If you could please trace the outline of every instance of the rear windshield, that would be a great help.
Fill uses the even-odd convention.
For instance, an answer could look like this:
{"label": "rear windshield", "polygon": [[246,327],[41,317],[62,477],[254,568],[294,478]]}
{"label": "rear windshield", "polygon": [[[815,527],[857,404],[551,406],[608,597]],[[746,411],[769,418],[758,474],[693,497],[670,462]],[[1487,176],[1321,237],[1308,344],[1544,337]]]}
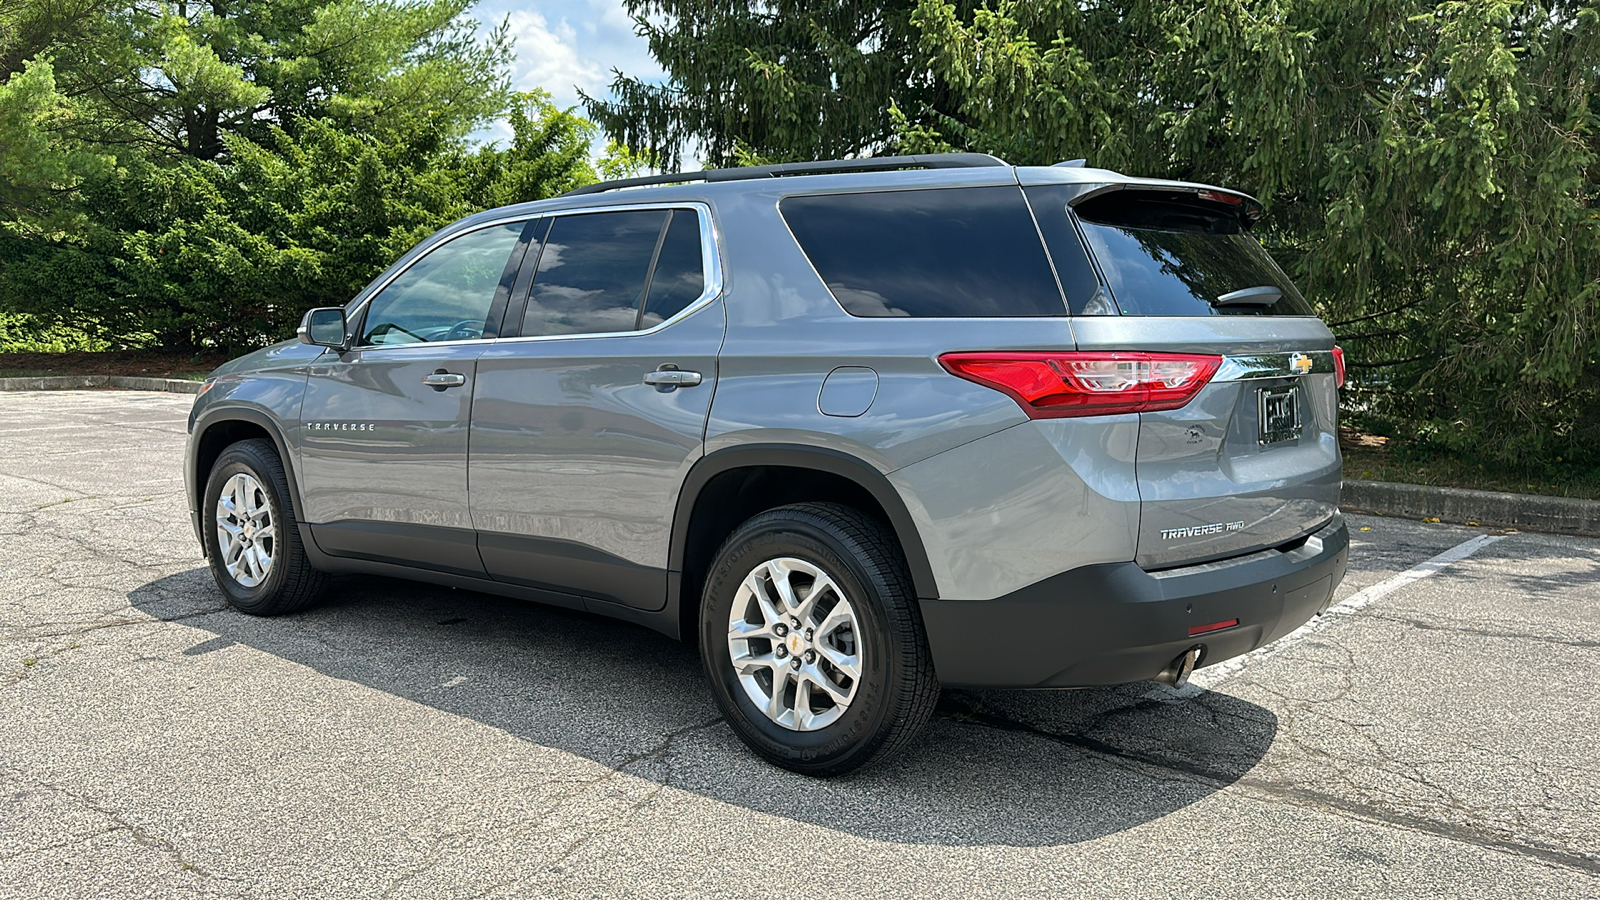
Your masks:
{"label": "rear windshield", "polygon": [[[1074,206],[1086,240],[1103,271],[1118,309],[1125,315],[1158,316],[1252,315],[1311,316],[1312,309],[1260,244],[1246,232],[1237,207],[1178,192],[1122,190],[1091,198]],[[1235,292],[1248,292],[1233,302],[1227,302]]]}
{"label": "rear windshield", "polygon": [[867,317],[1006,317],[1066,315],[1066,307],[1023,194],[1017,186],[984,187],[794,196],[783,199],[780,210],[800,246],[841,305],[852,315]]}

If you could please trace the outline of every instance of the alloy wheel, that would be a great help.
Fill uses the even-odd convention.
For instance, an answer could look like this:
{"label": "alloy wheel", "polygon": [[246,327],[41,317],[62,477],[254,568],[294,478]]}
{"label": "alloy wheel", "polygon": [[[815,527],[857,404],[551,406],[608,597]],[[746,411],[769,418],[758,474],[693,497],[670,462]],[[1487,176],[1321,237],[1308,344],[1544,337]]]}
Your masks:
{"label": "alloy wheel", "polygon": [[276,548],[276,526],[265,488],[252,474],[241,472],[234,475],[224,484],[217,501],[216,512],[218,547],[224,567],[236,582],[246,588],[253,588],[264,582],[270,573]]}
{"label": "alloy wheel", "polygon": [[760,563],[742,580],[729,615],[727,638],[731,662],[748,699],[773,722],[792,731],[814,731],[835,723],[847,710],[858,689],[862,670],[860,627],[854,607],[839,585],[814,563],[785,556]]}

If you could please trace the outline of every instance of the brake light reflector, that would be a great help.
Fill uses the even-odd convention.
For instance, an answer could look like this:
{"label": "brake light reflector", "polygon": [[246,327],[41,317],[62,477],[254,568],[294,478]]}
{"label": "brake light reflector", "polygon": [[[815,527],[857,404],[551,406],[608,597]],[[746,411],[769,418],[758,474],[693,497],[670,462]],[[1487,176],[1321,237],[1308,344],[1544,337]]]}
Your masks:
{"label": "brake light reflector", "polygon": [[1212,377],[1221,364],[1221,356],[1139,352],[1000,352],[950,352],[939,357],[940,364],[951,374],[1010,395],[1031,418],[1076,417],[1178,409],[1187,404]]}
{"label": "brake light reflector", "polygon": [[1190,627],[1187,634],[1191,637],[1214,632],[1237,626],[1240,623],[1238,618],[1231,619],[1206,625]]}
{"label": "brake light reflector", "polygon": [[1336,381],[1336,387],[1342,388],[1346,382],[1346,367],[1344,353],[1341,347],[1335,345],[1332,350],[1335,367]]}

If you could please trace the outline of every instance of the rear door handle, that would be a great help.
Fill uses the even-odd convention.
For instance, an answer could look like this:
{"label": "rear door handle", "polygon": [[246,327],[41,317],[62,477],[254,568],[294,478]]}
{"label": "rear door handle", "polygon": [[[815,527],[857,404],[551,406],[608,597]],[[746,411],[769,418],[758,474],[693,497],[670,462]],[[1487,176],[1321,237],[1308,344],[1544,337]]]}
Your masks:
{"label": "rear door handle", "polygon": [[424,376],[421,383],[441,391],[448,388],[462,386],[466,381],[465,375],[447,372],[442,369]]}
{"label": "rear door handle", "polygon": [[692,387],[702,383],[702,375],[698,372],[673,369],[662,369],[644,374],[643,380],[645,384],[652,385],[664,390],[669,390],[679,387]]}

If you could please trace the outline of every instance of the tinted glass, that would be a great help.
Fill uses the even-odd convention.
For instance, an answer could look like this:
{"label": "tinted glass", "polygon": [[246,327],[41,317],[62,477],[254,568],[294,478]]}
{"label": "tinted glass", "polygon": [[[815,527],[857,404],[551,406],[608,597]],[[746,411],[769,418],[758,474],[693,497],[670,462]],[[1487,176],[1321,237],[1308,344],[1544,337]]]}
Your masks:
{"label": "tinted glass", "polygon": [[667,214],[663,209],[609,213],[595,213],[557,218],[546,237],[520,330],[523,336],[623,332],[635,330],[641,297]]}
{"label": "tinted glass", "polygon": [[[1304,316],[1315,314],[1263,247],[1245,231],[1236,211],[1171,195],[1137,191],[1117,191],[1079,204],[1075,210],[1083,226],[1084,234],[1108,281],[1117,306],[1124,315],[1163,316],[1251,315]],[[1223,295],[1253,287],[1272,287],[1281,290],[1281,298],[1270,305],[1219,305],[1212,302]]]}
{"label": "tinted glass", "polygon": [[786,197],[780,211],[808,257],[845,310],[856,316],[965,317],[1060,316],[1067,312],[1021,190],[1013,186]]}
{"label": "tinted glass", "polygon": [[640,328],[649,328],[657,325],[681,311],[704,292],[704,279],[698,215],[691,210],[676,210],[671,213],[672,218],[660,246],[656,267],[651,277],[648,294],[639,323]]}
{"label": "tinted glass", "polygon": [[364,345],[385,345],[482,338],[495,294],[507,272],[510,253],[516,248],[525,223],[515,222],[469,232],[440,245],[414,263],[370,300],[360,341]]}
{"label": "tinted glass", "polygon": [[1066,297],[1069,310],[1075,315],[1116,315],[1118,311],[1110,296],[1103,288],[1067,208],[1067,201],[1081,189],[1075,185],[1042,185],[1023,188]]}

